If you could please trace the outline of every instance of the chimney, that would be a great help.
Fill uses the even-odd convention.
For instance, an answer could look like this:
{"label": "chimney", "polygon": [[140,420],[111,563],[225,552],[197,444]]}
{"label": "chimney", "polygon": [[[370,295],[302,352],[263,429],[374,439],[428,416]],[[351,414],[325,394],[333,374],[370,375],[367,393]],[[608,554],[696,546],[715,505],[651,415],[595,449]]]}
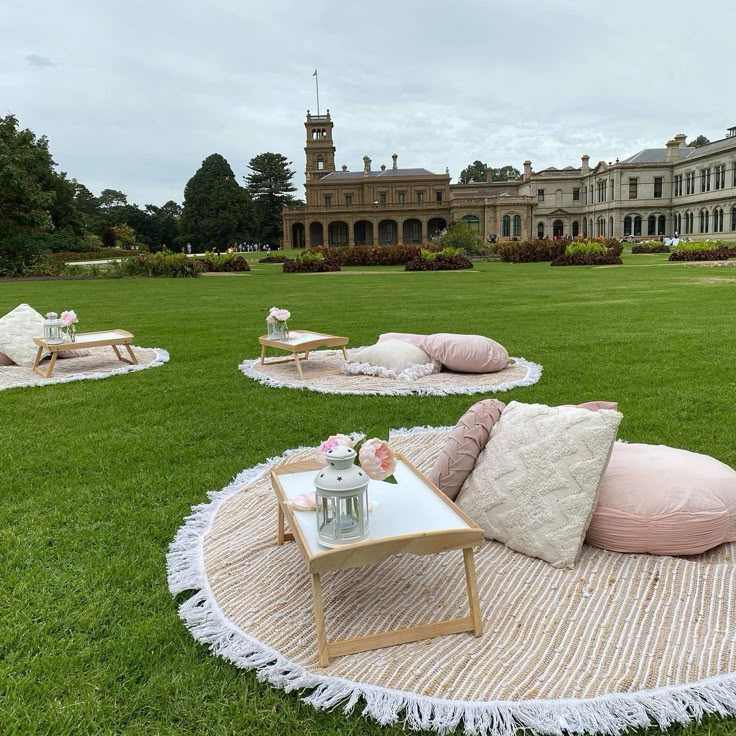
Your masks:
{"label": "chimney", "polygon": [[492,182],[492,177],[493,173],[492,169],[489,165],[486,169],[485,174],[485,182],[488,183]]}
{"label": "chimney", "polygon": [[382,172],[385,172],[386,168],[386,165],[384,164],[382,164],[380,168]]}
{"label": "chimney", "polygon": [[590,157],[586,154],[581,157],[581,174],[586,177],[590,172],[589,165],[589,161]]}
{"label": "chimney", "polygon": [[532,162],[529,160],[525,160],[523,166],[524,166],[523,181],[528,181],[531,179],[532,169]]}
{"label": "chimney", "polygon": [[666,144],[666,161],[671,162],[677,160],[679,157],[679,146],[677,140],[671,139]]}
{"label": "chimney", "polygon": [[395,170],[397,169],[397,162],[398,156],[395,152],[393,155],[392,153],[392,169]]}
{"label": "chimney", "polygon": [[684,148],[686,145],[685,141],[687,136],[683,133],[679,133],[674,136],[674,140],[678,142],[679,149],[680,148]]}
{"label": "chimney", "polygon": [[366,177],[371,171],[371,160],[366,154],[363,158],[364,165],[364,169],[363,172]]}
{"label": "chimney", "polygon": [[341,169],[342,169],[343,172],[347,171],[348,169],[347,165],[342,165]]}

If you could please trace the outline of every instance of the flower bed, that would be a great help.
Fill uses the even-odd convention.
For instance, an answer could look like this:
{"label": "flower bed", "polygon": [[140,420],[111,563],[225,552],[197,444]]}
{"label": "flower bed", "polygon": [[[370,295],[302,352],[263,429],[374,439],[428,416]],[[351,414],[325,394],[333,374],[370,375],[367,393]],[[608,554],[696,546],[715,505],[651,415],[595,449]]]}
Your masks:
{"label": "flower bed", "polygon": [[341,267],[333,261],[326,259],[320,252],[305,251],[300,257],[293,259],[288,259],[283,262],[283,273],[313,273],[334,272],[341,271]]}
{"label": "flower bed", "polygon": [[563,253],[550,263],[554,266],[589,265],[622,265],[621,255],[622,247],[618,241],[582,241],[569,243]]}
{"label": "flower bed", "polygon": [[713,261],[726,260],[730,258],[736,258],[736,246],[729,246],[723,243],[690,243],[678,245],[670,254],[668,261]]}
{"label": "flower bed", "polygon": [[156,254],[143,254],[128,258],[119,263],[113,264],[113,271],[120,275],[133,276],[164,277],[178,278],[197,277],[206,269],[202,260],[188,257],[183,254],[172,254],[158,253]]}
{"label": "flower bed", "polygon": [[551,261],[563,254],[567,245],[570,241],[566,239],[561,240],[539,239],[540,240],[516,241],[504,241],[495,243],[492,247],[492,251],[501,257],[501,261],[518,263]]}
{"label": "flower bed", "polygon": [[275,255],[269,255],[259,259],[257,263],[283,263],[289,260],[288,256],[283,255],[279,255],[273,254]]}
{"label": "flower bed", "polygon": [[369,246],[321,247],[308,249],[305,253],[320,254],[328,261],[340,266],[403,265],[419,257],[421,250],[419,246],[397,246]]}
{"label": "flower bed", "polygon": [[206,254],[205,256],[197,259],[203,266],[204,272],[246,272],[251,270],[247,261],[243,255],[239,254]]}
{"label": "flower bed", "polygon": [[671,253],[671,247],[660,243],[645,243],[643,244],[639,244],[632,246],[631,251],[632,254],[641,254],[664,253]]}
{"label": "flower bed", "polygon": [[426,254],[431,252],[422,250],[422,255],[405,264],[405,271],[428,271],[473,269],[473,262],[466,256],[462,254],[445,254],[442,252],[433,252],[432,257],[428,257]]}

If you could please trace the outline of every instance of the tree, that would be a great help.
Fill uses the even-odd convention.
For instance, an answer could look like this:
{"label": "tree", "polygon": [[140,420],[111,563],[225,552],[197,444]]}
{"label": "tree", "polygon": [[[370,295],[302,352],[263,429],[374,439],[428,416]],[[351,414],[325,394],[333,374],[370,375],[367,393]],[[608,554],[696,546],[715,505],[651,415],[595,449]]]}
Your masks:
{"label": "tree", "polygon": [[55,174],[53,170],[54,162],[48,149],[48,140],[43,136],[39,138],[29,129],[20,130],[16,116],[8,115],[0,119],[0,235],[27,234],[39,234],[54,229],[50,210],[56,198],[56,193],[51,185]]}
{"label": "tree", "polygon": [[490,167],[485,163],[477,160],[461,171],[459,182],[465,184],[473,182],[486,182],[487,173],[490,169],[491,175],[491,181],[506,181],[518,179],[521,175],[519,170],[510,165],[497,168]]}
{"label": "tree", "polygon": [[247,190],[239,186],[227,160],[219,154],[212,154],[205,159],[198,170],[187,183],[184,193],[184,201],[181,219],[181,241],[191,242],[195,249],[200,251],[211,246],[226,247],[251,236],[253,225],[253,210],[250,196]]}
{"label": "tree", "polygon": [[686,145],[689,147],[701,147],[710,143],[711,142],[708,138],[701,134],[692,140]]}
{"label": "tree", "polygon": [[248,167],[252,172],[245,177],[247,186],[255,206],[258,224],[259,241],[278,246],[282,240],[282,208],[293,201],[292,192],[297,191],[292,182],[295,172],[289,168],[292,164],[282,154],[267,152],[253,157],[250,161]]}

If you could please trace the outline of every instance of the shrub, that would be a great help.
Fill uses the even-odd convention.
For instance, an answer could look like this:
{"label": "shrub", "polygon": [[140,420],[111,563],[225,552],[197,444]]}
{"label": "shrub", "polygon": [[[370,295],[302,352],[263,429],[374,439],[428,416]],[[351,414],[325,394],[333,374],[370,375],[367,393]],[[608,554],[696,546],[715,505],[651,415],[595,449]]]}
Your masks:
{"label": "shrub", "polygon": [[449,255],[445,255],[442,251],[438,252],[423,250],[421,255],[413,260],[405,264],[405,271],[425,271],[473,269],[473,262],[466,256],[462,254]]}
{"label": "shrub", "polygon": [[306,251],[297,258],[284,260],[282,269],[284,273],[311,273],[332,272],[341,271],[341,267],[333,261],[326,258],[322,253]]}
{"label": "shrub", "polygon": [[200,259],[190,258],[183,254],[173,254],[157,253],[155,254],[140,254],[117,263],[113,272],[131,276],[168,277],[174,278],[193,277],[199,276],[205,268]]}
{"label": "shrub", "polygon": [[550,263],[553,266],[596,265],[621,265],[623,262],[620,256],[616,254],[613,250],[604,249],[603,253],[599,252],[588,253],[582,252],[569,254],[565,253],[560,256]]}
{"label": "shrub", "polygon": [[309,253],[320,253],[328,261],[340,266],[402,265],[420,256],[420,246],[397,245],[393,246],[378,246],[349,246],[328,248],[322,246],[306,250],[303,255]]}
{"label": "shrub", "polygon": [[287,260],[289,260],[288,256],[275,254],[273,255],[269,255],[262,258],[258,260],[258,263],[283,263]]}
{"label": "shrub", "polygon": [[602,255],[607,253],[607,248],[602,244],[596,241],[575,241],[577,242],[572,242],[566,246],[564,254],[567,256],[588,255]]}
{"label": "shrub", "polygon": [[671,248],[663,243],[643,243],[643,244],[632,245],[631,252],[633,254],[669,253],[671,252]]}
{"label": "shrub", "polygon": [[200,262],[202,266],[202,270],[206,272],[243,272],[250,271],[250,267],[245,257],[237,253],[229,254],[219,254],[209,253],[200,258],[189,260],[196,260]]}
{"label": "shrub", "polygon": [[487,255],[489,251],[488,246],[484,244],[472,228],[466,223],[461,220],[452,224],[440,233],[437,237],[432,239],[432,245],[437,249],[452,248],[468,255]]}
{"label": "shrub", "polygon": [[65,251],[55,252],[52,256],[56,259],[66,261],[100,260],[125,257],[132,257],[136,255],[137,251],[124,250],[113,248],[105,248],[100,250],[81,252]]}
{"label": "shrub", "polygon": [[551,261],[563,254],[567,245],[570,241],[566,239],[557,240],[546,239],[526,241],[503,241],[494,243],[490,250],[500,256],[502,261],[518,263]]}
{"label": "shrub", "polygon": [[736,246],[728,245],[726,243],[717,241],[700,241],[702,242],[684,243],[680,243],[670,254],[668,261],[711,261],[726,260],[730,258],[736,258]]}

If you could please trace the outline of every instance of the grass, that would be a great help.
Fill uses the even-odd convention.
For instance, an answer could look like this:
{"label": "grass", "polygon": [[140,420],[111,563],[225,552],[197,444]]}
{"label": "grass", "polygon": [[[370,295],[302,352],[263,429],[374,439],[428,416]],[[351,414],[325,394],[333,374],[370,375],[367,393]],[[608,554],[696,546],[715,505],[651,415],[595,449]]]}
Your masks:
{"label": "grass", "polygon": [[[713,283],[720,270],[665,263],[666,255],[645,260],[625,255],[626,266],[551,268],[546,264],[482,263],[474,274],[448,272],[362,275],[353,278],[283,275],[279,267],[255,265],[252,273],[229,279],[6,282],[0,287],[0,314],[25,301],[42,311],[76,308],[83,330],[117,326],[133,331],[138,345],[165,347],[172,361],[162,368],[98,381],[1,392],[0,503],[0,733],[4,734],[275,735],[397,734],[402,732],[337,712],[320,713],[210,655],[192,639],[177,616],[165,580],[165,549],[192,505],[206,500],[206,491],[223,487],[237,472],[293,446],[314,444],[333,432],[359,430],[385,437],[390,427],[452,424],[479,397],[344,397],[266,388],[241,376],[236,365],[256,353],[266,311],[274,304],[292,310],[290,325],[349,335],[353,346],[372,342],[381,331],[460,331],[486,333],[506,345],[512,353],[545,365],[540,383],[502,395],[502,399],[553,404],[617,399],[625,416],[619,435],[630,441],[662,443],[707,453],[736,466],[734,349],[736,284],[731,280]],[[731,734],[734,721],[710,719],[707,723],[675,732]]]}

